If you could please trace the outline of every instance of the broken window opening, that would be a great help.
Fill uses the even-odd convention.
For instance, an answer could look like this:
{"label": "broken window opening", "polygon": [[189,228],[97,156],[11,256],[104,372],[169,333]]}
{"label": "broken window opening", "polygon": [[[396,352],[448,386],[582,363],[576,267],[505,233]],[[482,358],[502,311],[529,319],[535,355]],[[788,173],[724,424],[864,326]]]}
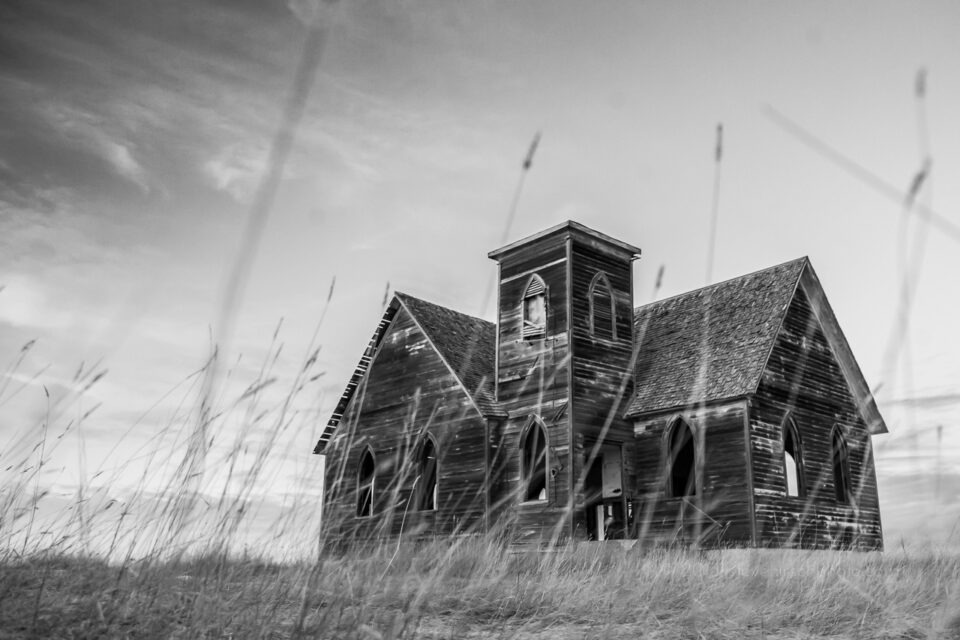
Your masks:
{"label": "broken window opening", "polygon": [[835,428],[832,437],[832,461],[835,496],[836,501],[843,504],[850,504],[852,500],[849,465],[849,454],[843,437],[839,428]]}
{"label": "broken window opening", "polygon": [[590,311],[590,334],[596,338],[616,340],[616,309],[615,302],[609,282],[605,273],[601,271],[596,274],[591,282],[588,295]]}
{"label": "broken window opening", "polygon": [[371,450],[367,447],[362,456],[358,467],[357,480],[357,508],[356,515],[359,517],[371,516],[373,512],[373,508],[375,481],[375,461]]}
{"label": "broken window opening", "polygon": [[678,419],[675,424],[669,441],[670,445],[669,456],[668,496],[674,498],[692,496],[696,495],[696,454],[692,431],[685,421]]}
{"label": "broken window opening", "polygon": [[416,506],[418,510],[425,511],[436,510],[438,499],[437,462],[437,449],[432,437],[428,436],[421,447],[418,462],[417,493]]}
{"label": "broken window opening", "polygon": [[783,442],[785,477],[788,497],[804,497],[806,492],[803,471],[802,451],[796,425],[792,419],[788,419],[783,428]]}
{"label": "broken window opening", "polygon": [[522,327],[521,334],[524,339],[544,337],[546,328],[546,287],[539,275],[534,274],[531,278],[523,296],[522,305]]}
{"label": "broken window opening", "polygon": [[545,501],[547,497],[546,448],[546,436],[542,425],[539,421],[534,420],[524,437],[521,446],[521,457],[523,485],[523,501]]}

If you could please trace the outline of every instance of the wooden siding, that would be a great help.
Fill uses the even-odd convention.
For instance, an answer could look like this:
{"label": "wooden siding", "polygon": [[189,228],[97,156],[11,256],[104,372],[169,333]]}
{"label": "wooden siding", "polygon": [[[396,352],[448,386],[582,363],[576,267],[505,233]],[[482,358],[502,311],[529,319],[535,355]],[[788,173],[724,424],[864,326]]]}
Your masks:
{"label": "wooden siding", "polygon": [[[882,549],[882,533],[871,437],[835,356],[805,293],[798,289],[785,317],[753,402],[750,414],[752,462],[759,546],[831,548],[846,546],[868,549]],[[807,489],[807,497],[791,497],[787,495],[781,427],[789,413],[793,419],[799,435],[802,460],[803,482]],[[856,497],[851,505],[838,503],[835,497],[831,450],[831,434],[835,425],[841,429],[848,449],[851,486]]]}
{"label": "wooden siding", "polygon": [[530,418],[518,417],[497,424],[496,433],[491,436],[492,444],[491,520],[494,530],[504,532],[508,540],[515,545],[537,545],[542,543],[562,541],[566,536],[568,517],[568,487],[565,474],[559,472],[568,464],[567,425],[565,416],[561,415],[558,419],[546,422],[546,449],[547,489],[546,500],[525,501],[523,494],[524,487],[521,475],[521,439]]}
{"label": "wooden siding", "polygon": [[[342,541],[400,534],[418,536],[483,531],[486,477],[484,449],[485,422],[458,381],[405,310],[398,310],[348,408],[334,437],[327,446],[324,531]],[[438,498],[436,511],[416,512],[411,503],[417,471],[414,460],[418,446],[427,432],[435,439],[438,450]],[[368,445],[376,458],[374,514],[369,517],[356,517],[356,474],[360,456]]]}
{"label": "wooden siding", "polygon": [[[571,247],[571,295],[570,304],[572,380],[572,418],[574,441],[572,476],[574,484],[574,531],[586,531],[584,484],[587,469],[595,454],[594,445],[606,442],[626,445],[622,453],[624,467],[632,466],[633,450],[633,432],[631,423],[621,417],[629,401],[628,381],[633,347],[632,332],[633,309],[631,285],[632,255],[615,251],[574,237]],[[598,271],[605,273],[615,304],[616,339],[598,337],[591,333],[589,288]],[[623,496],[624,504],[633,497],[626,482]],[[626,477],[633,469],[623,472]]]}
{"label": "wooden siding", "polygon": [[[744,426],[747,405],[743,400],[730,403],[655,416],[639,418],[635,423],[636,453],[635,466],[631,475],[634,504],[633,533],[642,540],[667,542],[696,543],[706,546],[744,545],[752,542],[749,483]],[[667,431],[679,417],[684,419],[693,431],[696,450],[697,495],[684,498],[667,497]]]}
{"label": "wooden siding", "polygon": [[516,280],[526,281],[526,277],[547,265],[551,265],[566,258],[565,242],[563,236],[557,236],[543,240],[537,244],[503,256],[500,261],[500,276],[501,284],[505,281],[510,283]]}
{"label": "wooden siding", "polygon": [[[568,400],[568,380],[567,283],[568,262],[565,239],[561,236],[553,236],[538,241],[501,257],[498,319],[497,390],[498,403],[508,412],[509,418],[497,424],[491,435],[491,503],[494,507],[491,520],[507,531],[507,537],[514,543],[532,544],[547,540],[555,540],[567,530],[569,491],[568,474],[559,472],[569,466],[569,428],[565,411]],[[539,416],[546,426],[548,481],[547,500],[524,502],[521,498],[520,438],[531,416]],[[532,273],[537,273],[544,281],[547,291],[545,337],[525,340],[521,335],[521,304],[525,288]]]}

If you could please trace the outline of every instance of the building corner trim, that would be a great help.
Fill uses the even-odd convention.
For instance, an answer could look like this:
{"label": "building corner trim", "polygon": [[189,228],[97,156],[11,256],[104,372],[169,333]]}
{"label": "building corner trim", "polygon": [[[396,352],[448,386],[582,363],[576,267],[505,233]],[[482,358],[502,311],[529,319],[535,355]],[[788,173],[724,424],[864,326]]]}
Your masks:
{"label": "building corner trim", "polygon": [[752,457],[752,442],[750,424],[751,420],[750,411],[750,399],[742,399],[743,412],[745,459],[747,476],[748,480],[747,485],[749,517],[750,526],[751,544],[754,548],[758,546],[758,538],[755,497],[753,468]]}

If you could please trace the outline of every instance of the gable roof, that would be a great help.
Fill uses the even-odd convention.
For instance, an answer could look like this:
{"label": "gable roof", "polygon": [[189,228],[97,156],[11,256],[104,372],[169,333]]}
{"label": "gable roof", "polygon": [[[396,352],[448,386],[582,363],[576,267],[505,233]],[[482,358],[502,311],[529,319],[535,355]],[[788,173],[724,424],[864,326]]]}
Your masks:
{"label": "gable roof", "polygon": [[506,415],[495,402],[494,378],[496,334],[495,324],[396,291],[369,342],[315,448],[313,453],[323,453],[327,444],[332,437],[357,389],[365,376],[380,344],[400,308],[405,309],[432,345],[440,357],[462,385],[481,414],[502,416]]}
{"label": "gable roof", "polygon": [[874,399],[835,317],[809,260],[805,257],[637,308],[634,315],[637,356],[634,371],[634,392],[626,417],[749,395],[756,392],[784,318],[798,289],[803,290],[835,356],[869,432],[873,434],[886,433],[887,429]]}
{"label": "gable roof", "polygon": [[636,308],[634,315],[637,356],[634,379],[634,395],[625,415],[630,416],[698,403],[745,396],[755,391],[784,316],[808,260],[802,258]]}
{"label": "gable roof", "polygon": [[[634,392],[624,417],[676,409],[690,405],[743,397],[755,393],[784,318],[798,287],[806,294],[837,359],[870,433],[887,433],[887,428],[808,259],[805,257],[643,306],[634,310],[635,343]],[[467,393],[478,411],[485,416],[507,416],[495,399],[496,324],[397,291],[391,301],[313,452],[322,453],[340,422],[354,394],[366,374],[381,341],[399,309],[405,309]]]}
{"label": "gable roof", "polygon": [[397,291],[396,294],[450,369],[456,375],[483,415],[505,415],[495,402],[495,375],[496,325],[491,322],[452,310]]}

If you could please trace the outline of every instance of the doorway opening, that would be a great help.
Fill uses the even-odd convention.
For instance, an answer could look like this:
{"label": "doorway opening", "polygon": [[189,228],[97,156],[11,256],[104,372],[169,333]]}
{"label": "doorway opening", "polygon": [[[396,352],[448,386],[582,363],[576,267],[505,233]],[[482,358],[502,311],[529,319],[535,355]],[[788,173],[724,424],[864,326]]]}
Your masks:
{"label": "doorway opening", "polygon": [[[627,525],[622,478],[623,478],[622,445],[604,443],[599,448],[585,475],[584,490],[588,539],[593,540],[622,539],[627,537]],[[586,447],[587,462],[596,445],[591,444]]]}

